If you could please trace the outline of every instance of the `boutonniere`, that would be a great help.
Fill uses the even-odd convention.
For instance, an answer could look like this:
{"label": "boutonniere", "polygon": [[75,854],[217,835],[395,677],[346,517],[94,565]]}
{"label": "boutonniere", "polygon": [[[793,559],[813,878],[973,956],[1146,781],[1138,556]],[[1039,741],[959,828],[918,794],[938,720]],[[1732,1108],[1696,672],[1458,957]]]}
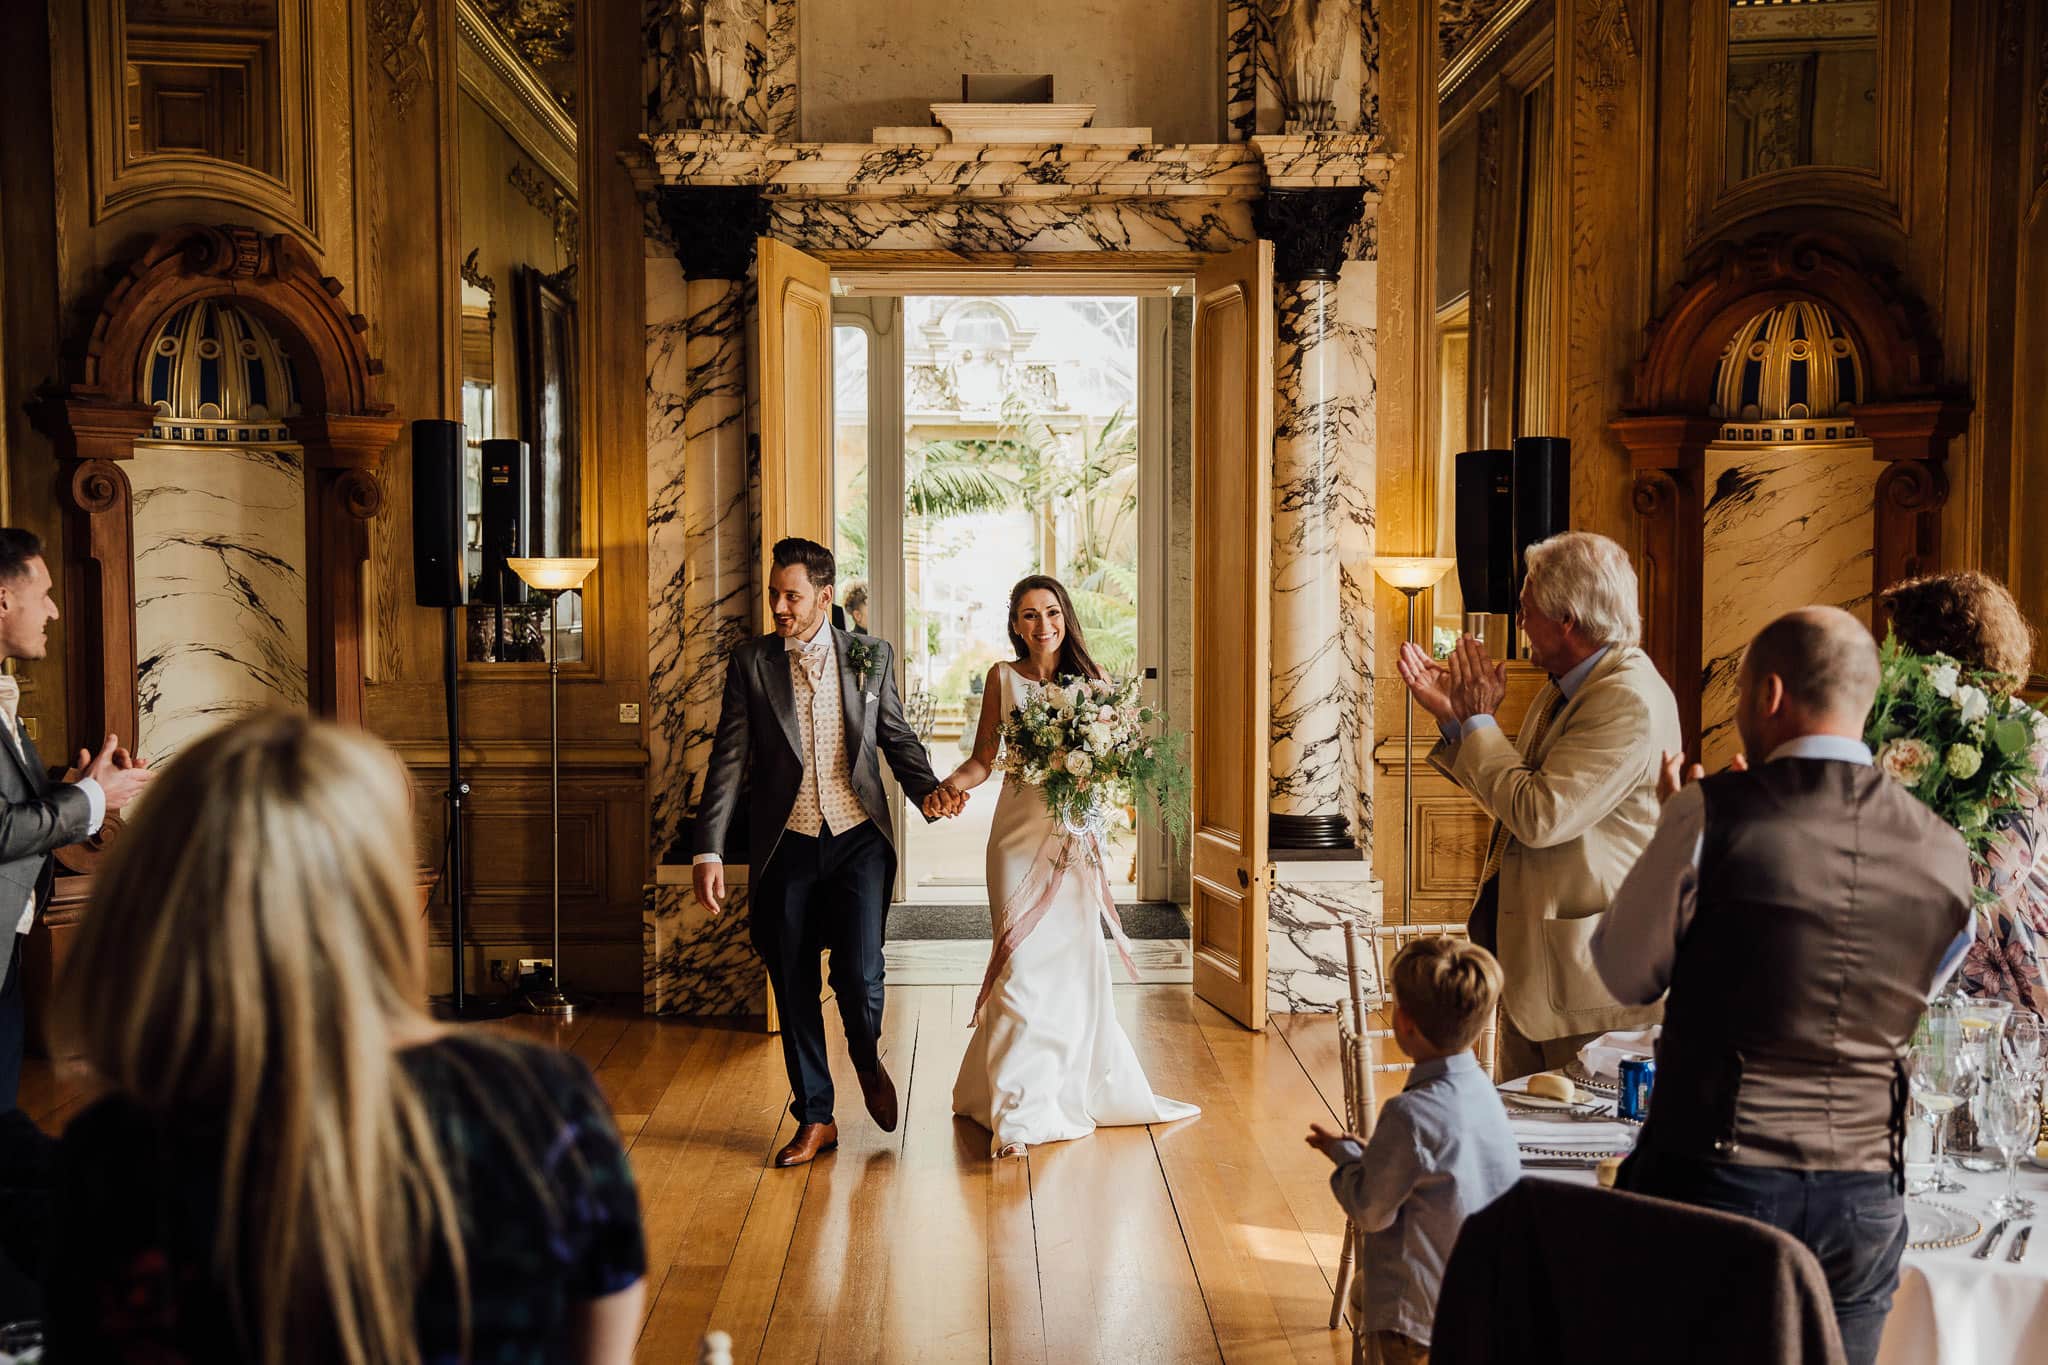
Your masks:
{"label": "boutonniere", "polygon": [[878,659],[878,651],[873,642],[856,636],[849,644],[848,659],[855,675],[856,690],[864,689],[870,673],[875,670]]}

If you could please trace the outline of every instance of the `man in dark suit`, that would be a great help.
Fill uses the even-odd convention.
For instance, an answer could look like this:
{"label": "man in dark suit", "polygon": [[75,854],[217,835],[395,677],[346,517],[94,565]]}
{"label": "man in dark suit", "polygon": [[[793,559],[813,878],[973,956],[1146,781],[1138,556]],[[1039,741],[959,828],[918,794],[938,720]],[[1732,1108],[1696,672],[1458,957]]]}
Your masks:
{"label": "man in dark suit", "polygon": [[880,755],[928,818],[959,813],[965,798],[940,787],[921,742],[902,716],[891,646],[875,637],[850,635],[829,623],[836,569],[831,551],[814,542],[791,537],[775,545],[768,589],[775,632],[735,647],[728,662],[720,717],[695,828],[694,886],[697,900],[715,916],[727,895],[722,860],[735,819],[744,818],[752,872],[751,939],[766,964],[780,1015],[797,1134],[774,1159],[778,1167],[803,1165],[838,1143],[820,997],[819,952],[831,950],[830,977],[867,1109],[885,1132],[896,1127],[899,1098],[878,1051],[883,1009],[883,933],[896,867],[892,819],[880,772]]}
{"label": "man in dark suit", "polygon": [[[20,982],[21,946],[50,893],[53,878],[52,851],[95,834],[107,814],[121,810],[148,781],[152,772],[121,749],[117,737],[108,734],[97,757],[80,751],[77,772],[60,781],[51,780],[19,717],[19,686],[12,674],[0,674],[0,729],[7,731],[0,763],[0,953],[5,953],[5,983],[0,985],[0,1112],[16,1106],[26,1022]],[[0,527],[0,660],[37,660],[46,656],[48,623],[59,616],[40,539],[26,530]]]}

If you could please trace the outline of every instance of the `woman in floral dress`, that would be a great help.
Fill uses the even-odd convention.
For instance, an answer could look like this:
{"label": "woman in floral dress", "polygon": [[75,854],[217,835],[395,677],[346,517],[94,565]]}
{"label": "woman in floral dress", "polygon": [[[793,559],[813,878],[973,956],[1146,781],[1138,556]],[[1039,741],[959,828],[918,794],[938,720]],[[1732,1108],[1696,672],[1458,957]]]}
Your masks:
{"label": "woman in floral dress", "polygon": [[[2020,806],[1994,818],[1999,835],[1973,869],[1980,896],[1975,937],[1954,982],[1966,994],[2010,1000],[2016,1008],[2048,1017],[2048,811],[2041,810],[2042,792],[2048,788],[2048,729],[2037,714],[2034,759],[2042,780],[2021,798]],[[1976,571],[1928,576],[1899,584],[1880,594],[1900,643],[1916,653],[1949,655],[1966,669],[2000,676],[2010,692],[2024,687],[2033,667],[2034,634],[2009,591],[1998,581]]]}

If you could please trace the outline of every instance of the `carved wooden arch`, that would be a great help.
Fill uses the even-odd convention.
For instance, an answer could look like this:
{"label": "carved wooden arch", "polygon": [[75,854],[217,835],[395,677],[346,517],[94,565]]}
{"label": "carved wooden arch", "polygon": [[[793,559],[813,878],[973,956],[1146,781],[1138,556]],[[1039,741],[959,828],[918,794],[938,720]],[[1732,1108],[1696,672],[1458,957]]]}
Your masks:
{"label": "carved wooden arch", "polygon": [[1884,469],[1877,482],[1873,590],[1940,566],[1939,514],[1948,492],[1942,465],[1948,441],[1964,429],[1970,403],[1943,387],[1941,344],[1926,311],[1884,263],[1867,260],[1839,237],[1794,233],[1720,245],[1676,291],[1666,311],[1645,329],[1645,350],[1633,372],[1629,407],[1609,425],[1629,451],[1634,478],[1633,504],[1641,523],[1644,644],[1677,695],[1689,751],[1697,752],[1700,719],[1704,529],[1704,454],[1724,423],[1709,415],[1723,350],[1737,328],[1758,313],[1787,301],[1809,301],[1825,306],[1854,341],[1863,364],[1864,398],[1850,413]]}
{"label": "carved wooden arch", "polygon": [[316,713],[359,725],[363,715],[363,575],[368,557],[368,520],[382,507],[381,461],[402,427],[373,389],[381,367],[366,351],[366,322],[343,305],[339,281],[322,275],[302,244],[285,235],[266,237],[246,227],[188,225],[163,233],[129,266],[110,291],[88,336],[81,380],[40,405],[39,420],[58,447],[66,521],[65,606],[79,621],[67,634],[69,750],[93,746],[110,731],[132,742],[138,723],[131,488],[123,466],[152,425],[145,375],[150,345],[168,314],[197,300],[226,299],[264,321],[295,364],[302,415],[285,423],[305,451],[309,700]]}

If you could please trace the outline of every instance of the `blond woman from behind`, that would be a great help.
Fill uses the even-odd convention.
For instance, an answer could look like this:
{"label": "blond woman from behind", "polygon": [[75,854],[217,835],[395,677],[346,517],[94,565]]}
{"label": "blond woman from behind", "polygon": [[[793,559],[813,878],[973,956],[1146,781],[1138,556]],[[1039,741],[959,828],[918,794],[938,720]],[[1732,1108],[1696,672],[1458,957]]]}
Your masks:
{"label": "blond woman from behind", "polygon": [[392,754],[371,738],[291,714],[261,714],[214,733],[174,759],[106,862],[67,964],[59,1016],[110,1092],[73,1121],[63,1138],[56,1237],[46,1272],[51,1359],[374,1365],[451,1362],[628,1362],[644,1295],[644,1252],[636,1194],[608,1112],[583,1064],[551,1049],[438,1026],[423,1012],[425,943],[414,885],[407,777]]}

